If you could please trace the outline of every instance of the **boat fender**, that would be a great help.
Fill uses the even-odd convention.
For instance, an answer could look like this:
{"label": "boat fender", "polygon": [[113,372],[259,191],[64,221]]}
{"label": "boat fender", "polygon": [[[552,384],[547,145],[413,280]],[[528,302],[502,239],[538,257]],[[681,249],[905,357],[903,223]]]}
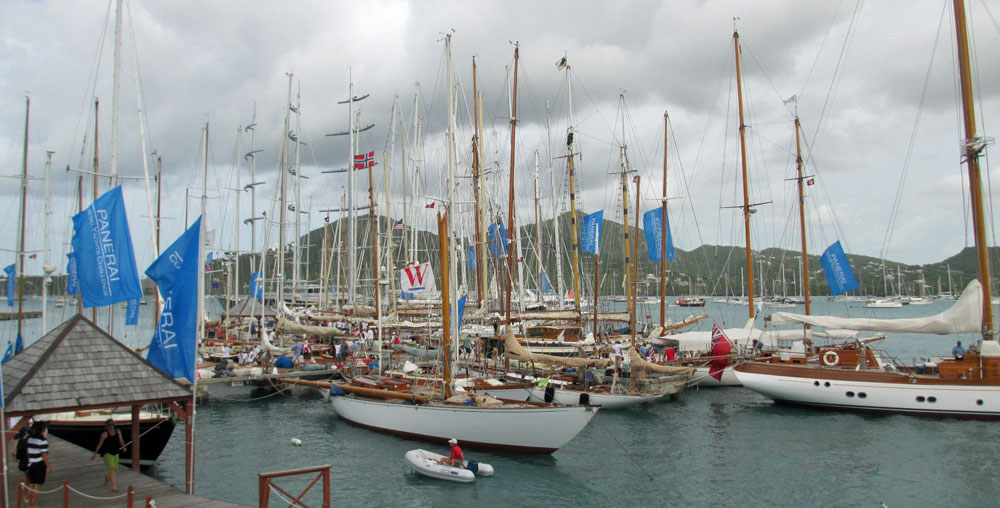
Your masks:
{"label": "boat fender", "polygon": [[478,473],[479,467],[477,462],[473,460],[468,460],[465,468],[474,473]]}
{"label": "boat fender", "polygon": [[828,351],[824,353],[822,358],[824,365],[832,367],[838,365],[839,361],[839,355],[834,351]]}
{"label": "boat fender", "polygon": [[590,394],[588,393],[581,393],[579,399],[579,405],[583,405],[585,406],[590,404]]}
{"label": "boat fender", "polygon": [[296,438],[292,438],[290,442],[293,446],[300,446],[302,445],[302,441],[300,439]]}
{"label": "boat fender", "polygon": [[346,392],[339,386],[335,384],[333,384],[330,388],[330,395],[333,396],[341,396],[346,395]]}
{"label": "boat fender", "polygon": [[554,392],[555,390],[553,386],[546,386],[544,392],[544,401],[547,403],[551,403],[554,399]]}

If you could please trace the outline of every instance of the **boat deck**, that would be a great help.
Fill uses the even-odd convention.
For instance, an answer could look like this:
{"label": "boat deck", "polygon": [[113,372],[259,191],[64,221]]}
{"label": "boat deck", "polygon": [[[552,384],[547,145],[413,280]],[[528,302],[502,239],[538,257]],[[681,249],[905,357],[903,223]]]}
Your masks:
{"label": "boat deck", "polygon": [[[71,488],[84,493],[89,497],[70,491],[69,505],[75,508],[92,507],[126,506],[126,497],[129,484],[134,487],[134,507],[145,506],[146,497],[152,497],[157,508],[183,507],[206,508],[248,508],[241,505],[189,495],[174,487],[121,466],[116,474],[119,492],[114,493],[102,484],[106,468],[100,459],[90,460],[91,452],[50,435],[48,439],[50,444],[49,453],[52,469],[42,487],[43,492],[59,489],[54,492],[39,495],[39,506],[62,506],[64,481],[68,481]],[[18,480],[21,476],[15,462],[11,461],[7,479],[9,506],[16,506]],[[121,497],[111,499],[112,495]]]}

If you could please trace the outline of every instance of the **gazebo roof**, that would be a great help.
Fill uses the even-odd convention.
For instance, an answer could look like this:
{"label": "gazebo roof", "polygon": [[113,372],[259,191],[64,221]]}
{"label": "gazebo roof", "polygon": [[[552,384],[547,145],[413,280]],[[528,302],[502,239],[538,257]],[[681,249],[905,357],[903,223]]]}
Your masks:
{"label": "gazebo roof", "polygon": [[273,317],[277,316],[276,312],[271,308],[267,306],[263,306],[260,301],[252,298],[247,297],[234,304],[229,310],[229,315],[239,317],[258,316],[269,317]]}
{"label": "gazebo roof", "polygon": [[68,411],[86,408],[123,406],[161,401],[179,400],[191,398],[191,389],[174,380],[79,313],[51,331],[3,365],[3,391],[5,412],[30,414]]}

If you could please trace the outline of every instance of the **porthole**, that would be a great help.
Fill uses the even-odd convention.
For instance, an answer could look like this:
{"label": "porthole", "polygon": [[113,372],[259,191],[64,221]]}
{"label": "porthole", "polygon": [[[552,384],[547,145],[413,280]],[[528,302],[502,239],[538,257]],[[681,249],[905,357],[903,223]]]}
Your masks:
{"label": "porthole", "polygon": [[824,385],[826,387],[830,387],[831,385],[829,382],[825,382]]}
{"label": "porthole", "polygon": [[924,396],[917,396],[916,399],[917,402],[925,402],[925,400],[926,400]]}
{"label": "porthole", "polygon": [[849,391],[845,393],[848,398],[851,398],[855,397],[855,393],[852,391]]}
{"label": "porthole", "polygon": [[813,385],[818,387],[821,384],[817,381],[814,381]]}
{"label": "porthole", "polygon": [[857,396],[859,397],[857,398],[865,399],[867,396],[868,395],[864,392],[859,392]]}
{"label": "porthole", "polygon": [[978,399],[976,402],[977,405],[982,406],[984,403],[982,399]]}
{"label": "porthole", "polygon": [[936,397],[932,396],[931,396],[927,398],[927,401],[931,403],[935,403],[937,401]]}

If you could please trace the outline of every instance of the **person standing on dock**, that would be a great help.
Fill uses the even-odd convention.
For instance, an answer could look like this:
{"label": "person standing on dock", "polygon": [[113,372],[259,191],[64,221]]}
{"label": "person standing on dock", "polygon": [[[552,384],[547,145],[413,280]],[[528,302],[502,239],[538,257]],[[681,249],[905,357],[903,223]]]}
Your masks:
{"label": "person standing on dock", "polygon": [[47,422],[43,421],[35,421],[32,426],[27,440],[28,448],[28,464],[27,477],[29,486],[28,499],[29,508],[38,508],[38,493],[45,482],[47,473],[51,471],[51,467],[48,455]]}
{"label": "person standing on dock", "polygon": [[91,457],[92,462],[99,452],[100,453],[107,468],[104,486],[111,484],[112,492],[118,492],[116,481],[116,472],[119,462],[119,454],[125,447],[121,433],[116,430],[113,419],[109,418],[105,423],[105,429],[100,436],[99,441],[95,450]]}

